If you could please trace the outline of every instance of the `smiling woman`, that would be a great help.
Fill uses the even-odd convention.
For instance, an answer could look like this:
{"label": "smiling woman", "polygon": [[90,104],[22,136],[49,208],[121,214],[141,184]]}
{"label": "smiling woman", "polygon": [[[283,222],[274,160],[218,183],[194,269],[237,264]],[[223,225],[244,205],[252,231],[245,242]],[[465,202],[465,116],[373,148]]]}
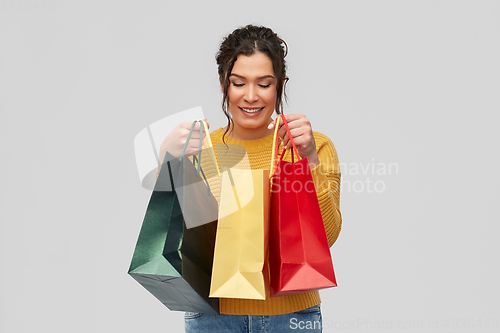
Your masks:
{"label": "smiling woman", "polygon": [[[217,147],[237,147],[236,152],[244,151],[251,169],[269,169],[272,159],[274,127],[278,126],[278,134],[282,141],[281,151],[291,147],[291,139],[295,144],[299,155],[309,162],[304,167],[309,168],[314,184],[310,192],[316,192],[329,246],[333,244],[339,235],[342,221],[339,206],[340,180],[340,167],[335,148],[328,137],[312,130],[311,124],[303,114],[284,115],[289,127],[289,133],[281,121],[278,125],[273,118],[273,113],[283,114],[283,100],[287,81],[285,57],[287,53],[286,43],[269,28],[249,25],[235,30],[223,39],[216,57],[220,85],[222,92],[222,109],[228,120],[227,126],[214,130],[210,135],[220,165],[222,160],[241,160],[236,158],[237,153],[228,149],[222,154]],[[308,323],[317,323],[306,329],[312,332],[321,332],[321,322],[320,297],[318,291],[296,293],[278,297],[266,296],[265,300],[234,298],[220,298],[220,316],[211,316],[198,313],[186,313],[185,322],[186,332],[292,332]],[[160,150],[160,159],[167,151],[178,158],[187,140],[191,122],[179,124],[165,139]],[[187,146],[186,154],[191,155],[198,152],[200,127],[196,127]],[[219,186],[211,186],[214,196],[218,196]],[[289,153],[286,160],[290,159]]]}

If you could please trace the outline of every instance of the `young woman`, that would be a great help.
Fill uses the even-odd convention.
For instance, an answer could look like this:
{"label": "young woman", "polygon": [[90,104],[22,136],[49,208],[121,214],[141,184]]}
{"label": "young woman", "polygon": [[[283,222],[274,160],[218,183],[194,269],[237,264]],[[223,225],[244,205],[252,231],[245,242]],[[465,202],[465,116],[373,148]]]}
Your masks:
{"label": "young woman", "polygon": [[[222,107],[229,124],[224,128],[219,128],[210,134],[214,146],[221,144],[239,145],[245,148],[251,169],[270,169],[274,126],[280,126],[279,135],[283,141],[283,148],[287,149],[292,146],[285,127],[273,120],[273,113],[282,114],[285,85],[288,79],[286,75],[286,44],[269,28],[249,25],[243,28],[236,29],[223,40],[216,58],[223,97]],[[211,316],[194,313],[186,313],[185,320],[186,332],[292,332],[299,328],[321,332],[320,296],[318,291],[259,300],[220,298],[220,316]],[[341,226],[341,216],[339,207],[340,169],[336,151],[332,143],[325,135],[313,131],[310,123],[304,115],[300,114],[285,115],[294,142],[301,157],[305,158],[309,161],[330,247],[337,240]],[[181,124],[166,138],[161,147],[160,156],[164,156],[166,151],[178,157],[186,141],[191,122]],[[198,151],[199,131],[193,133],[186,154],[194,154]],[[291,154],[287,154],[288,160]]]}

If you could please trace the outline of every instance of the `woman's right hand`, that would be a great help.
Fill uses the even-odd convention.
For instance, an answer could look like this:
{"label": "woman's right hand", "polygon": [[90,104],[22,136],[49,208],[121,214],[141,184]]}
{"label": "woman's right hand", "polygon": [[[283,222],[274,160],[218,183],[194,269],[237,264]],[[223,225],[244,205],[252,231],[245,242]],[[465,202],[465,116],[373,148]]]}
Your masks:
{"label": "woman's right hand", "polygon": [[[159,157],[159,163],[158,170],[160,170],[163,163],[163,160],[167,151],[176,158],[179,158],[186,143],[192,125],[192,121],[187,121],[181,123],[172,130],[166,137],[160,146]],[[198,121],[195,126],[184,155],[190,156],[198,153],[200,141],[200,129],[201,125]],[[203,137],[204,139],[207,133],[203,130]],[[207,121],[207,126],[209,129],[209,125]]]}

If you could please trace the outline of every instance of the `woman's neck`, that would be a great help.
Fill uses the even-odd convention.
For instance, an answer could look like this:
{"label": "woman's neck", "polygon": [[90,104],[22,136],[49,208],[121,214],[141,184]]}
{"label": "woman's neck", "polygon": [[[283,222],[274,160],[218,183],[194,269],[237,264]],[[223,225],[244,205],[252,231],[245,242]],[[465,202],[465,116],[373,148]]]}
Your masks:
{"label": "woman's neck", "polygon": [[[254,140],[263,138],[269,135],[273,134],[274,130],[266,127],[256,129],[254,128],[245,128],[238,125],[233,122],[231,128],[231,129],[228,133],[233,139],[240,140]],[[223,129],[227,130],[227,127]]]}

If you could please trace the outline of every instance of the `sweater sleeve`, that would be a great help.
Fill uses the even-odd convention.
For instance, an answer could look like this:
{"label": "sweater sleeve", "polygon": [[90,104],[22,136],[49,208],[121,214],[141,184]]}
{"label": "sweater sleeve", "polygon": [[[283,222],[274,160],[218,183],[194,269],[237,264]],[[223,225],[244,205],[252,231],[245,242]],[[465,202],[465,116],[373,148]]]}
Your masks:
{"label": "sweater sleeve", "polygon": [[340,166],[336,150],[330,139],[322,134],[314,132],[317,148],[317,152],[320,164],[313,168],[311,171],[317,194],[328,240],[330,247],[334,244],[338,237],[341,229],[342,219],[339,206],[340,202]]}

